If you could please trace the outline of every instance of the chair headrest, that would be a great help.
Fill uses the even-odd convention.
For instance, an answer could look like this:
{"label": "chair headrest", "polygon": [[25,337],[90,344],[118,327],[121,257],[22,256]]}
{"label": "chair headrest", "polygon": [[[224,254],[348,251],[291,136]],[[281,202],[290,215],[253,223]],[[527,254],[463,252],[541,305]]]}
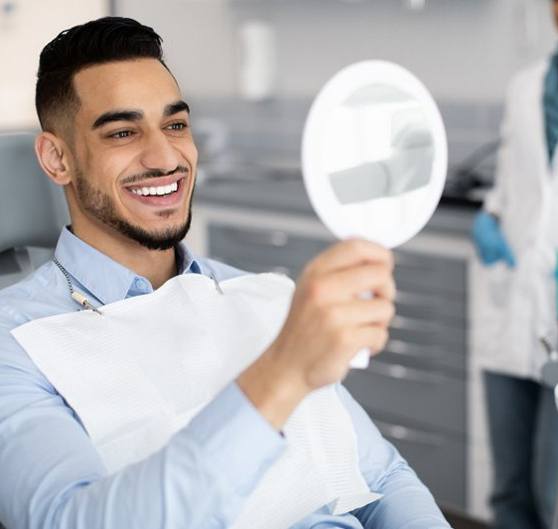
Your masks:
{"label": "chair headrest", "polygon": [[35,133],[18,133],[16,134],[0,134],[0,252],[13,248],[29,246],[54,247],[62,227],[70,222],[62,189],[51,182],[41,169],[36,159],[34,148]]}

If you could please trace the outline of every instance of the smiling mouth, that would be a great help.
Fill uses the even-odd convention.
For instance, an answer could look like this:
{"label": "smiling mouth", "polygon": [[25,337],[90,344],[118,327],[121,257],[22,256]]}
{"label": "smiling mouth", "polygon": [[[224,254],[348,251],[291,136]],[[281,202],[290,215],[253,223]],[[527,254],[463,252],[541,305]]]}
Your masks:
{"label": "smiling mouth", "polygon": [[180,202],[185,191],[186,176],[163,177],[125,187],[128,194],[136,200],[146,205],[158,207],[173,207]]}
{"label": "smiling mouth", "polygon": [[155,186],[134,188],[130,189],[132,193],[141,196],[167,196],[172,194],[178,191],[179,185],[178,181],[164,186]]}

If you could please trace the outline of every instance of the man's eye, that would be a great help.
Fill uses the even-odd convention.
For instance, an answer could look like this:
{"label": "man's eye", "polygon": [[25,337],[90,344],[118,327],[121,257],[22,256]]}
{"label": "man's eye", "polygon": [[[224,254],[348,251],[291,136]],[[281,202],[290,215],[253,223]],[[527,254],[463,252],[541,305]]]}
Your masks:
{"label": "man's eye", "polygon": [[168,126],[167,129],[176,131],[180,131],[185,129],[187,128],[187,124],[182,122],[175,122],[177,123],[173,123]]}
{"label": "man's eye", "polygon": [[110,138],[121,139],[126,138],[132,135],[133,133],[133,131],[129,130],[125,130],[123,131],[119,131],[115,133],[109,135]]}

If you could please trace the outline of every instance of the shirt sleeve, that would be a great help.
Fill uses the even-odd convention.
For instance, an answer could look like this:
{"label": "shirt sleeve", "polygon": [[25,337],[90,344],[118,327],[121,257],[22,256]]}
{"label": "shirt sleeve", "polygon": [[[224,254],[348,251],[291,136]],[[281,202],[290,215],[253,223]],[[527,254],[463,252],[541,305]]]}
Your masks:
{"label": "shirt sleeve", "polygon": [[230,384],[185,428],[174,435],[165,447],[144,460],[109,476],[100,457],[79,420],[12,337],[0,317],[0,469],[0,522],[11,529],[135,529],[156,528],[205,529],[228,527],[236,517],[244,502],[269,468],[283,452],[286,442],[257,411],[235,383]]}
{"label": "shirt sleeve", "polygon": [[360,469],[371,491],[380,493],[384,496],[377,501],[352,512],[365,529],[449,529],[449,526],[428,490],[393,446],[383,438],[366,413],[343,386],[337,385],[340,397],[352,419],[357,437]]}

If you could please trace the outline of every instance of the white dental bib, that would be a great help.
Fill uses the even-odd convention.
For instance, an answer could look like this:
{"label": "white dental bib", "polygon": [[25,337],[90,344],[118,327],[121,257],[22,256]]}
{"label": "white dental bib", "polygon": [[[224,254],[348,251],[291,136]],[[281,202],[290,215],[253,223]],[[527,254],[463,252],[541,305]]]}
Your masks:
{"label": "white dental bib", "polygon": [[[176,276],[152,294],[128,299],[104,306],[102,316],[89,311],[75,312],[32,321],[15,329],[12,334],[81,419],[89,435],[111,473],[148,456],[166,444],[174,433],[183,427],[229,383],[264,351],[277,335],[286,317],[293,292],[293,282],[287,278],[272,274],[247,275],[221,282],[221,294],[211,279],[198,274]],[[254,490],[234,525],[234,529],[285,529],[322,506],[335,501],[334,515],[344,513],[378,499],[369,490],[359,470],[357,443],[351,419],[333,385],[312,393],[301,402],[284,427],[287,449]]]}

